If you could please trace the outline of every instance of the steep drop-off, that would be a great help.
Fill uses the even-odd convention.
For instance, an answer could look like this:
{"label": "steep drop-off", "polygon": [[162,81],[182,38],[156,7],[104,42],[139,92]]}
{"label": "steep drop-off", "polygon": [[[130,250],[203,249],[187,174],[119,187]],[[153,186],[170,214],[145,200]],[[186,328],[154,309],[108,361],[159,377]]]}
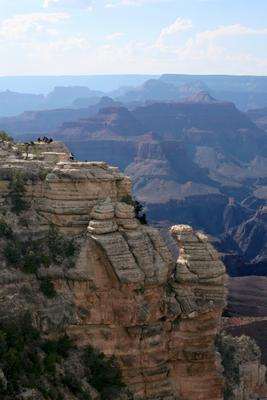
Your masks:
{"label": "steep drop-off", "polygon": [[[96,163],[70,162],[64,145],[55,143],[48,148],[42,143],[33,145],[26,153],[24,147],[5,142],[1,146],[1,224],[0,321],[14,320],[28,310],[33,317],[33,324],[44,335],[52,338],[66,333],[80,349],[89,345],[102,351],[108,356],[115,356],[122,373],[123,379],[136,398],[152,399],[221,400],[223,383],[219,358],[214,348],[215,337],[219,330],[222,310],[225,305],[225,269],[217,254],[204,235],[194,231],[191,227],[182,225],[174,226],[171,232],[179,248],[180,256],[175,263],[158,230],[138,222],[131,202],[131,181],[116,169],[102,162]],[[58,235],[63,235],[67,240],[74,239],[76,251],[53,253]],[[58,231],[51,243],[51,229]],[[46,258],[42,253],[48,239]],[[36,245],[29,254],[30,243]],[[36,259],[36,248],[41,258]],[[67,259],[71,253],[72,263]],[[68,250],[70,244],[64,242]],[[7,251],[12,247],[14,252]]]}

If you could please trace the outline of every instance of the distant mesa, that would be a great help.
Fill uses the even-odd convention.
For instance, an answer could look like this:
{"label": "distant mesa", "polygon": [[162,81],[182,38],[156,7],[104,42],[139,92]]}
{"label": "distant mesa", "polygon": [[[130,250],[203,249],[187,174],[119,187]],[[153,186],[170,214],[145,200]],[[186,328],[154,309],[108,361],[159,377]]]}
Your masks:
{"label": "distant mesa", "polygon": [[196,93],[191,96],[186,98],[184,101],[187,103],[193,103],[208,104],[219,103],[219,101],[217,100],[208,93],[209,92],[203,91],[199,91],[201,92]]}
{"label": "distant mesa", "polygon": [[179,89],[175,86],[171,84],[161,81],[157,79],[150,79],[140,86],[135,88],[131,88],[130,90],[126,91],[120,96],[117,98],[121,101],[127,103],[135,101],[139,101],[144,102],[149,100],[160,101],[172,101],[179,100],[180,96]]}
{"label": "distant mesa", "polygon": [[111,97],[107,96],[103,96],[99,97],[95,96],[97,97],[82,97],[78,98],[73,101],[72,106],[75,108],[84,108],[92,106],[98,104],[99,108],[102,108],[117,105],[115,106],[119,106],[123,105],[119,102],[114,101]]}
{"label": "distant mesa", "polygon": [[65,107],[56,109],[26,111],[16,116],[0,118],[0,129],[6,130],[11,134],[18,137],[28,140],[33,135],[39,135],[51,133],[59,128],[63,123],[72,122],[72,123],[81,119],[86,119],[92,117],[100,110],[106,107],[120,107],[121,103],[117,102],[106,96],[94,99],[84,99],[83,107],[79,108],[74,106],[70,108]]}

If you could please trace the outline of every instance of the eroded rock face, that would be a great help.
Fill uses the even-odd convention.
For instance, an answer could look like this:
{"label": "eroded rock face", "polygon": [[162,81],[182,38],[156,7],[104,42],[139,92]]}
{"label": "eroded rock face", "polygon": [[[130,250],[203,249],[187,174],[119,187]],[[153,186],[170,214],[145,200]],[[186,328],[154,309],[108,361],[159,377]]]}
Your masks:
{"label": "eroded rock face", "polygon": [[[113,202],[130,195],[131,187],[130,180],[122,174],[114,167],[109,167],[106,163],[100,162],[85,163],[79,162],[60,162],[55,167],[51,173],[47,175],[45,182],[40,192],[33,195],[37,197],[37,205],[41,214],[47,219],[59,226],[62,231],[69,234],[78,234],[86,231],[90,218],[90,213],[95,205],[109,197]],[[100,222],[94,224],[100,226],[102,222]],[[91,219],[94,220],[94,215]],[[97,208],[95,212],[97,215]]]}
{"label": "eroded rock face", "polygon": [[[221,312],[225,301],[225,282],[224,267],[217,254],[204,236],[194,232],[190,227],[177,226],[172,229],[172,233],[178,241],[181,254],[176,265],[172,260],[171,256],[157,230],[137,223],[136,229],[125,229],[115,222],[115,215],[112,219],[111,202],[105,201],[102,206],[103,215],[109,210],[108,219],[99,219],[107,228],[104,233],[94,230],[90,220],[86,244],[88,254],[84,267],[90,274],[92,290],[86,290],[86,283],[74,284],[75,303],[77,308],[87,310],[87,314],[75,325],[68,327],[68,332],[83,344],[90,343],[110,355],[114,354],[119,361],[126,383],[137,396],[147,399],[212,399],[222,399],[222,381],[219,366],[219,358],[214,351],[214,338],[219,329]],[[91,213],[95,216],[100,211],[101,207],[97,206]],[[118,210],[118,202],[114,208]]]}
{"label": "eroded rock face", "polygon": [[174,348],[180,349],[180,355],[176,361],[176,372],[179,377],[182,398],[213,399],[221,398],[221,377],[218,368],[219,360],[214,350],[214,338],[219,327],[221,311],[224,306],[225,298],[225,283],[226,279],[224,267],[219,258],[217,253],[208,241],[206,236],[198,232],[194,232],[192,228],[186,225],[178,225],[171,229],[172,234],[178,243],[180,253],[172,279],[170,283],[175,292],[175,297],[181,308],[182,312],[178,330],[173,332],[174,342]]}
{"label": "eroded rock face", "polygon": [[[192,400],[222,400],[222,377],[219,358],[214,347],[214,339],[219,329],[222,310],[225,304],[225,271],[217,253],[204,235],[196,232],[189,226],[177,225],[170,230],[181,252],[176,263],[157,229],[139,223],[135,216],[134,209],[129,198],[131,191],[130,180],[117,170],[104,163],[84,163],[63,161],[56,164],[49,172],[44,180],[33,183],[27,181],[27,199],[32,202],[27,214],[34,222],[26,229],[36,235],[41,234],[51,222],[67,235],[80,237],[80,249],[74,268],[68,269],[60,265],[38,270],[38,275],[51,278],[59,295],[54,299],[47,299],[39,292],[36,276],[23,274],[11,268],[2,260],[0,314],[2,319],[10,310],[14,313],[30,308],[40,329],[45,332],[66,331],[80,347],[89,344],[101,350],[107,355],[115,355],[121,368],[124,380],[137,399]],[[36,161],[27,161],[28,170],[35,168]],[[24,229],[13,223],[20,235],[25,234]],[[7,197],[8,185],[1,185],[6,188],[2,198]],[[5,168],[15,168],[11,161]]]}

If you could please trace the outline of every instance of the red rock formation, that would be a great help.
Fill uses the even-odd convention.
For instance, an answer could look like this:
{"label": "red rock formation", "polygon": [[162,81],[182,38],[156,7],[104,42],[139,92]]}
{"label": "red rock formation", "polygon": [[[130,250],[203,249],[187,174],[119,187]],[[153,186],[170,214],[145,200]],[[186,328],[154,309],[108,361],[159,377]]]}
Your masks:
{"label": "red rock formation", "polygon": [[[20,161],[11,159],[0,164],[2,168],[20,168],[27,174],[41,167],[51,168],[44,181],[28,183],[28,199],[31,203],[31,209],[25,212],[31,223],[27,231],[14,222],[14,226],[20,235],[41,235],[51,221],[63,232],[71,236],[80,235],[80,251],[74,268],[68,268],[62,264],[38,269],[37,278],[50,277],[59,295],[54,299],[45,299],[38,291],[38,283],[35,276],[25,275],[7,267],[4,261],[0,277],[1,291],[0,314],[12,309],[13,313],[28,309],[32,310],[39,327],[47,333],[64,329],[81,346],[89,344],[101,350],[107,355],[115,355],[121,368],[124,380],[137,398],[173,400],[222,400],[222,378],[219,358],[214,347],[215,337],[220,328],[221,313],[225,303],[225,269],[217,254],[205,236],[195,231],[189,226],[180,225],[173,227],[171,232],[179,247],[180,255],[176,264],[157,229],[143,225],[136,219],[130,196],[131,187],[129,179],[104,163],[84,163],[63,161],[53,166],[45,161]],[[17,221],[15,217],[6,209],[11,221]]]}

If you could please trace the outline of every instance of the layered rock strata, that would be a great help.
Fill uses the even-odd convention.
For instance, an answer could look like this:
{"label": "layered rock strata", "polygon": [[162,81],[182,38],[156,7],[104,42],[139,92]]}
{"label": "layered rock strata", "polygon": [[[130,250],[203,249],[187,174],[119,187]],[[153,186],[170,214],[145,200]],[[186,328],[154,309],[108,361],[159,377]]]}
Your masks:
{"label": "layered rock strata", "polygon": [[[24,213],[31,223],[27,229],[27,234],[40,235],[52,222],[64,233],[74,237],[79,235],[80,248],[75,267],[68,269],[62,266],[52,266],[38,270],[38,276],[51,278],[58,293],[56,299],[46,299],[38,290],[38,284],[34,275],[26,275],[9,267],[1,257],[2,267],[0,277],[0,318],[4,317],[11,309],[13,314],[21,313],[23,309],[31,310],[40,329],[47,334],[64,331],[74,338],[78,346],[91,345],[101,350],[107,355],[115,355],[123,374],[123,379],[137,399],[188,400],[222,400],[222,377],[219,358],[214,347],[214,339],[219,330],[222,310],[225,304],[225,270],[216,252],[208,241],[207,237],[188,226],[178,225],[172,228],[171,232],[179,248],[179,259],[175,262],[164,241],[157,230],[138,221],[130,201],[131,181],[117,170],[104,163],[85,163],[62,161],[50,168],[44,180],[27,181],[27,198],[32,207]],[[46,167],[45,161],[20,161],[20,168],[26,172]],[[18,234],[25,235],[25,230],[16,223],[16,219],[7,208],[6,213]],[[17,168],[18,161],[0,164],[2,169]],[[2,178],[0,188],[5,187],[2,198],[8,198],[8,183]]]}
{"label": "layered rock strata", "polygon": [[125,177],[114,167],[109,167],[106,163],[100,162],[85,163],[79,162],[59,162],[51,173],[47,175],[45,183],[41,193],[35,194],[38,199],[38,204],[39,210],[44,217],[59,226],[61,230],[69,234],[78,234],[85,231],[90,219],[90,213],[100,200],[104,200],[108,197],[115,201],[130,195],[131,187],[129,178]]}

